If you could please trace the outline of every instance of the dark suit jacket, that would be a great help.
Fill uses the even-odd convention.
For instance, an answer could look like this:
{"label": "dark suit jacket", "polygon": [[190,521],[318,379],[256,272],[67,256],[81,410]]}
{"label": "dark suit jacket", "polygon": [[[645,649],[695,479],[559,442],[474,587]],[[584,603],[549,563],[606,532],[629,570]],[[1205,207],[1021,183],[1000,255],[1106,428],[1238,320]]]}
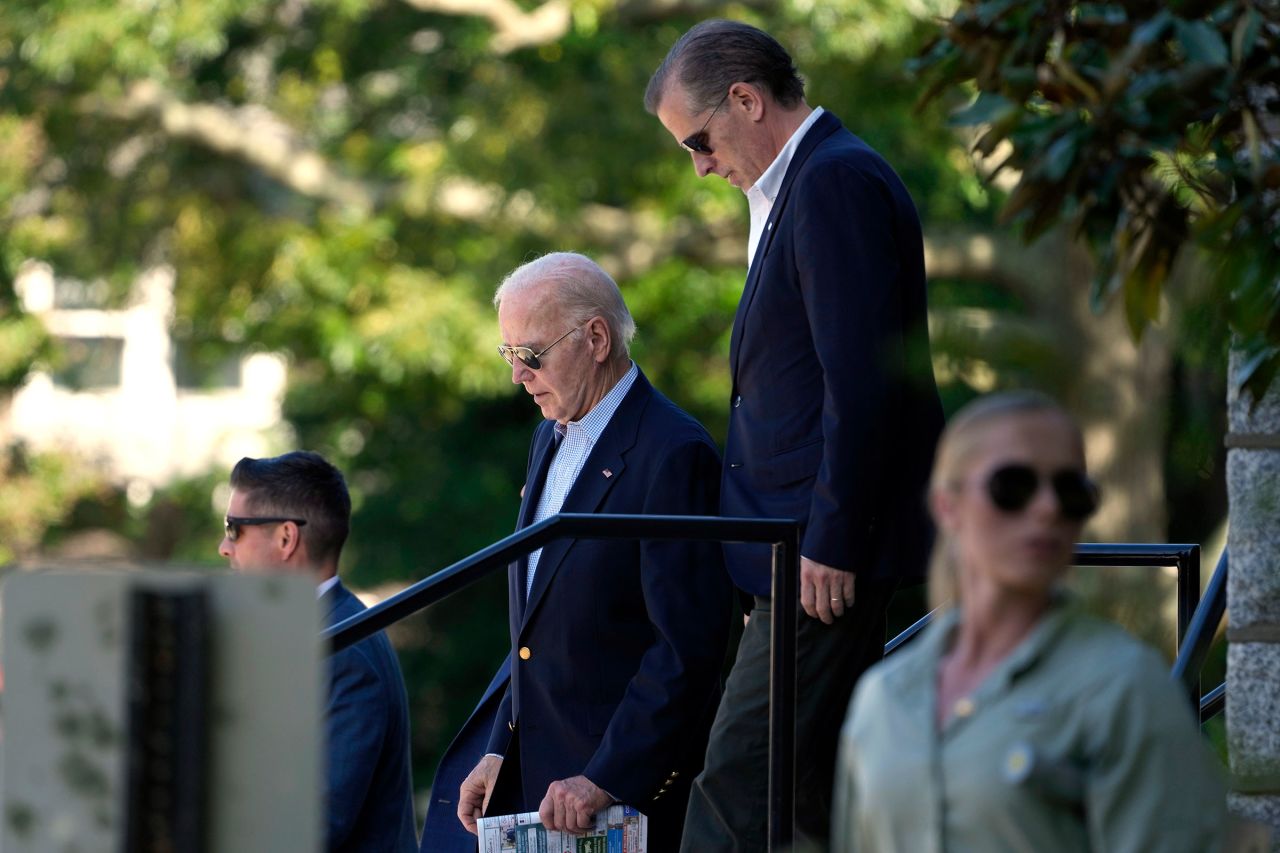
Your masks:
{"label": "dark suit jacket", "polygon": [[441,758],[432,785],[431,794],[420,843],[420,853],[476,853],[477,837],[468,832],[457,817],[457,804],[460,787],[463,781],[484,755],[497,717],[498,709],[509,680],[510,655],[496,672],[477,706]]}
{"label": "dark suit jacket", "polygon": [[[676,850],[691,778],[700,769],[719,694],[719,677],[727,640],[731,587],[715,542],[595,540],[557,540],[542,550],[529,600],[525,600],[525,560],[512,565],[509,574],[510,627],[513,650],[511,677],[487,751],[505,756],[498,785],[489,814],[537,810],[551,782],[582,774],[613,796],[650,816],[651,850]],[[717,504],[720,458],[703,427],[652,388],[641,373],[613,415],[564,502],[561,512],[714,515]],[[545,421],[535,430],[518,527],[531,524],[554,450],[553,422]]]}
{"label": "dark suit jacket", "polygon": [[[410,771],[408,706],[405,688],[394,651],[384,633],[378,633],[333,655],[329,660],[329,687],[326,717],[328,747],[327,756],[328,849],[334,853],[412,853],[417,850]],[[320,603],[329,627],[363,611],[365,606],[339,583],[325,593]]]}
{"label": "dark suit jacket", "polygon": [[[803,522],[802,555],[868,579],[919,580],[932,540],[923,496],[943,418],[929,359],[921,225],[904,185],[883,158],[826,112],[805,134],[788,168],[758,246],[734,321],[730,355],[732,383],[721,509],[725,516],[790,517]],[[726,558],[736,584],[751,594],[770,595],[768,546],[727,545]]]}

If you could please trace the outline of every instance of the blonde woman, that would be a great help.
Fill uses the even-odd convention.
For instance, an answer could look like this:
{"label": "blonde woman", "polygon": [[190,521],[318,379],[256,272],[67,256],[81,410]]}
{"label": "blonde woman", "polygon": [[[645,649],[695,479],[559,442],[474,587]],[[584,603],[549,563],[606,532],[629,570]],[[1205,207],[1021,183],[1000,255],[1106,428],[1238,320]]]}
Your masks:
{"label": "blonde woman", "polygon": [[1084,523],[1097,507],[1098,492],[1087,476],[1081,434],[1070,416],[1048,397],[1025,392],[990,396],[973,402],[954,417],[940,440],[928,498],[939,531],[930,578],[932,603],[945,608],[933,624],[901,653],[870,670],[859,685],[841,736],[832,850],[865,853],[976,853],[1077,851],[1199,853],[1220,849],[1225,810],[1221,782],[1197,730],[1187,701],[1158,655],[1112,624],[1087,616],[1058,588]]}

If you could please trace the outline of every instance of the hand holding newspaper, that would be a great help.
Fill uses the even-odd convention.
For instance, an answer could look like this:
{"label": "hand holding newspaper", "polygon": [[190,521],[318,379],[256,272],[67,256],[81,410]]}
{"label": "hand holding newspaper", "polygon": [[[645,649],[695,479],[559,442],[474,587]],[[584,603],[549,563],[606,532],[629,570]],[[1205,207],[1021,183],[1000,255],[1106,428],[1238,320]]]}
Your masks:
{"label": "hand holding newspaper", "polygon": [[478,822],[479,853],[647,853],[647,817],[629,806],[614,805],[596,814],[594,828],[579,836],[565,832],[547,831],[536,812],[480,818]]}

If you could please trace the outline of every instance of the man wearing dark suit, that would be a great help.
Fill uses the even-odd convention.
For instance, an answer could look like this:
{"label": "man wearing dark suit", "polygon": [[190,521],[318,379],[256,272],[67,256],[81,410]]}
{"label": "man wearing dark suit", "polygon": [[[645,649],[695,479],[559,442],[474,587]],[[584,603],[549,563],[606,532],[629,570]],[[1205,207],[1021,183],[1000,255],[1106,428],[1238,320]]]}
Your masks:
{"label": "man wearing dark suit", "polygon": [[[797,740],[796,834],[821,842],[829,833],[831,787],[838,730],[855,681],[864,669],[882,656],[887,601],[898,583],[922,578],[932,534],[922,500],[942,415],[929,361],[921,226],[906,188],[883,158],[820,108],[810,109],[792,59],[774,39],[754,27],[731,21],[707,21],[679,38],[649,83],[645,105],[691,155],[698,175],[718,174],[748,195],[752,223],[747,282],[735,317],[730,345],[731,396],[721,506],[724,516],[792,517],[802,523]],[[770,583],[768,550],[760,546],[736,545],[725,547],[728,568],[740,589],[756,598],[711,738],[705,769],[693,786],[683,850],[762,850],[766,837]]]}
{"label": "man wearing dark suit", "polygon": [[[327,849],[333,853],[411,853],[417,849],[410,771],[407,697],[398,663],[385,634],[378,633],[333,655],[328,661],[329,691],[325,712],[327,739]],[[316,453],[300,451],[269,459],[244,458],[233,468],[224,537],[218,549],[235,571],[301,573],[317,582],[320,608],[329,627],[363,611],[366,607],[339,582],[337,572],[340,554],[349,531],[350,499],[342,473]]]}
{"label": "man wearing dark suit", "polygon": [[509,654],[492,678],[476,707],[451,742],[440,759],[431,788],[430,799],[420,839],[420,853],[475,853],[477,840],[458,819],[458,795],[463,782],[485,753],[509,679],[510,669]]}
{"label": "man wearing dark suit", "polygon": [[[536,811],[549,829],[579,831],[591,826],[592,814],[618,801],[648,814],[651,851],[671,851],[679,842],[690,778],[699,771],[719,693],[719,671],[727,640],[731,586],[715,543],[680,541],[556,540],[510,567],[511,676],[485,756],[465,781],[459,794],[459,818],[472,830],[478,815]],[[546,418],[534,431],[518,524],[521,528],[558,512],[708,515],[717,507],[720,466],[715,446],[703,428],[653,388],[627,355],[634,324],[613,279],[583,255],[556,253],[534,261],[509,274],[495,294],[504,356],[511,365],[513,382],[523,385]]]}

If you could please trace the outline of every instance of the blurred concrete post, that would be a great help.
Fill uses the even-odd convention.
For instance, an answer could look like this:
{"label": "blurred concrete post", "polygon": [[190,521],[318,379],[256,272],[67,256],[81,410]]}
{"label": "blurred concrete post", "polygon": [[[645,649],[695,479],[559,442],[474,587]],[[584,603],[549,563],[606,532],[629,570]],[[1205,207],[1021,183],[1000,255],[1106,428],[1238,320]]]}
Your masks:
{"label": "blurred concrete post", "polygon": [[[155,849],[182,849],[183,853],[314,853],[321,848],[322,755],[319,620],[314,585],[309,579],[200,573],[48,572],[10,574],[0,592],[3,681],[3,736],[0,742],[0,849],[12,853],[76,849],[82,853],[127,853]],[[171,838],[188,839],[175,847],[151,845]]]}

